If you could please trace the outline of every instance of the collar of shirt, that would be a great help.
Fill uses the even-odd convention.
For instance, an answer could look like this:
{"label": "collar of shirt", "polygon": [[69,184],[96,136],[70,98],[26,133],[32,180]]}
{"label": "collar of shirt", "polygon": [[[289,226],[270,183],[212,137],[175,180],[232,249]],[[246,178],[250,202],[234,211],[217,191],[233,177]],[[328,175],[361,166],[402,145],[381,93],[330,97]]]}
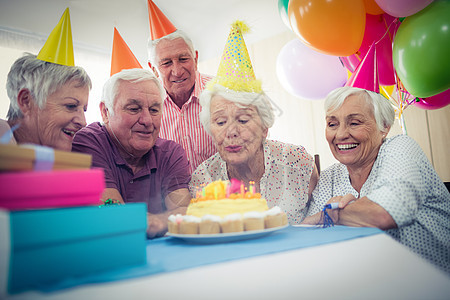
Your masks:
{"label": "collar of shirt", "polygon": [[[138,172],[139,176],[146,175],[150,174],[152,171],[157,169],[157,165],[155,153],[152,147],[142,158],[146,160],[145,167]],[[125,159],[121,156],[119,151],[116,145],[109,134],[106,130],[105,126],[104,129],[106,133],[112,147],[112,152],[115,163],[118,166],[124,166],[129,169],[131,170],[131,169]],[[157,146],[159,139],[159,137],[157,141],[154,146],[154,147],[158,147]]]}
{"label": "collar of shirt", "polygon": [[[194,102],[198,103],[201,92],[204,90],[206,84],[212,77],[205,75],[202,74],[197,71],[195,76],[196,76],[195,80],[194,89],[190,97],[187,102],[183,104],[183,108],[184,106],[188,106],[193,102]],[[178,107],[173,101],[170,97],[166,90],[166,96],[164,105],[170,105]]]}

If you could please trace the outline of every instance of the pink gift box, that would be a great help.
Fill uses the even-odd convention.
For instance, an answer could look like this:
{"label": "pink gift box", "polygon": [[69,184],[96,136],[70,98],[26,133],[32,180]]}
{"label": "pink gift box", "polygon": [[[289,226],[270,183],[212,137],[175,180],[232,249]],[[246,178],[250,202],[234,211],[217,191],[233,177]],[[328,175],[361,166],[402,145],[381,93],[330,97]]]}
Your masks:
{"label": "pink gift box", "polygon": [[0,208],[5,208],[9,210],[14,210],[61,207],[93,205],[103,204],[99,201],[105,186],[103,169],[89,169],[87,170],[67,170],[32,172],[14,172],[0,173]]}

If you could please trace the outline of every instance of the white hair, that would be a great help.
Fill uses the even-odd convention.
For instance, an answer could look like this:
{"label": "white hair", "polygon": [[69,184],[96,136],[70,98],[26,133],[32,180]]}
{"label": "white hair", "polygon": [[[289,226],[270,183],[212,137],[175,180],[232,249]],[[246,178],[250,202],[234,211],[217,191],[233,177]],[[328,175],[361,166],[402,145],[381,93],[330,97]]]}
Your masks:
{"label": "white hair", "polygon": [[74,81],[78,83],[77,87],[85,87],[92,88],[91,79],[82,67],[74,66],[69,66],[52,63],[37,59],[35,55],[28,53],[24,53],[24,55],[16,60],[11,67],[7,79],[6,88],[8,96],[10,100],[10,104],[7,116],[9,120],[19,119],[23,116],[17,101],[18,93],[23,89],[29,89],[34,101],[40,109],[44,108],[47,101],[48,96],[55,92],[68,82]]}
{"label": "white hair", "polygon": [[273,126],[274,120],[274,114],[270,99],[264,92],[260,93],[243,92],[235,91],[226,88],[219,84],[215,84],[212,89],[213,90],[205,89],[201,94],[199,100],[203,110],[199,113],[200,120],[206,132],[208,132],[211,136],[210,124],[211,126],[210,115],[210,105],[212,97],[217,95],[233,102],[245,105],[252,105],[256,107],[263,125],[267,129]]}
{"label": "white hair", "polygon": [[351,96],[354,95],[362,96],[365,101],[370,105],[377,124],[378,129],[383,132],[387,130],[391,127],[395,120],[395,111],[390,102],[382,95],[368,90],[352,87],[341,87],[334,90],[327,95],[324,105],[325,112],[327,113],[332,112],[340,108],[346,99]]}
{"label": "white hair", "polygon": [[103,92],[101,102],[105,103],[106,108],[108,109],[111,115],[115,114],[113,108],[118,94],[118,90],[120,82],[125,81],[133,83],[136,83],[149,80],[154,82],[157,86],[160,92],[161,100],[163,102],[165,98],[165,91],[162,85],[154,73],[150,70],[136,68],[134,69],[126,69],[119,72],[111,76],[106,82],[103,87]]}
{"label": "white hair", "polygon": [[159,42],[163,40],[173,40],[178,38],[182,38],[188,46],[193,57],[195,57],[195,51],[193,43],[186,33],[181,30],[178,29],[172,33],[155,40],[151,40],[151,38],[149,39],[148,44],[148,59],[152,66],[157,68],[157,58],[156,47]]}

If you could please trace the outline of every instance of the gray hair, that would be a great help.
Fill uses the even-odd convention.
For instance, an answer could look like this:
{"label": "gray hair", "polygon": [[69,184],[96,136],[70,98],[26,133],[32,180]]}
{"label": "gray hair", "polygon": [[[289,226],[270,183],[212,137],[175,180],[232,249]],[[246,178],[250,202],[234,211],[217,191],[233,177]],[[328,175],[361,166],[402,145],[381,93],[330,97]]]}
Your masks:
{"label": "gray hair", "polygon": [[206,132],[208,132],[211,136],[210,124],[211,126],[210,117],[210,105],[212,97],[217,95],[221,96],[230,101],[245,105],[254,105],[257,109],[263,125],[267,129],[273,126],[274,120],[274,113],[270,99],[264,92],[260,93],[243,92],[235,91],[226,88],[219,84],[215,84],[212,88],[212,90],[206,89],[201,93],[199,101],[202,107],[202,110],[199,115],[200,116],[200,120]]}
{"label": "gray hair", "polygon": [[6,90],[11,103],[7,115],[7,119],[17,119],[23,117],[17,99],[20,90],[25,89],[29,90],[35,102],[40,109],[44,108],[46,104],[48,96],[55,92],[68,82],[73,81],[77,81],[80,87],[86,87],[92,88],[91,79],[82,67],[72,66],[67,66],[48,62],[37,59],[35,55],[28,53],[24,53],[24,55],[16,60],[11,67],[7,77]]}
{"label": "gray hair", "polygon": [[347,98],[354,95],[362,96],[365,100],[372,108],[375,119],[379,130],[384,132],[391,127],[395,120],[395,111],[393,107],[389,101],[382,95],[368,90],[352,87],[342,87],[334,90],[327,95],[324,105],[325,112],[331,112],[339,109]]}
{"label": "gray hair", "polygon": [[101,102],[105,103],[106,108],[108,109],[111,115],[114,115],[114,104],[118,95],[119,86],[120,82],[125,81],[133,83],[137,83],[148,80],[154,82],[157,86],[160,92],[161,100],[163,102],[165,98],[165,91],[161,83],[152,71],[144,69],[138,68],[133,69],[125,69],[111,76],[106,82],[103,87],[103,92]]}
{"label": "gray hair", "polygon": [[190,50],[192,55],[195,57],[195,51],[193,43],[186,33],[181,30],[178,29],[172,33],[155,40],[151,40],[151,38],[149,39],[148,44],[148,58],[152,66],[157,68],[156,47],[159,42],[163,40],[173,40],[178,38],[182,38],[188,46]]}

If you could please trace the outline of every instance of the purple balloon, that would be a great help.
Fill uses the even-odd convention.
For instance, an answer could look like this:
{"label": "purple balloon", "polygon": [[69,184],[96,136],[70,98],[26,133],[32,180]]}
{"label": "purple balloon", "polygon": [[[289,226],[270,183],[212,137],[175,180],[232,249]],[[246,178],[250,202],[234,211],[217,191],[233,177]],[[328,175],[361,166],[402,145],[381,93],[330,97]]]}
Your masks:
{"label": "purple balloon", "polygon": [[397,17],[406,17],[414,14],[420,11],[430,4],[434,0],[374,0],[382,10],[392,16]]}
{"label": "purple balloon", "polygon": [[310,48],[298,39],[294,39],[286,44],[281,50],[278,56],[276,69],[278,78],[282,86],[292,95],[303,99],[316,100],[325,98],[327,94],[336,88],[344,86],[347,80],[347,71],[337,56],[332,56],[320,53]]}

